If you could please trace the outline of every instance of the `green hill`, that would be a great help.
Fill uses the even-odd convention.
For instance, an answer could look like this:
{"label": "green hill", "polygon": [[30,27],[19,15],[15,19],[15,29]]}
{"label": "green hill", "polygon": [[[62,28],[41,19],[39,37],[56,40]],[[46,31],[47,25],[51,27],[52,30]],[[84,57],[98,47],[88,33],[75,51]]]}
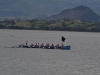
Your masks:
{"label": "green hill", "polygon": [[70,9],[63,10],[62,12],[56,15],[51,16],[46,18],[46,19],[51,20],[60,20],[68,18],[74,20],[88,21],[98,21],[100,17],[100,16],[93,12],[95,11],[92,10],[88,7],[81,5],[82,6],[78,6],[74,8]]}

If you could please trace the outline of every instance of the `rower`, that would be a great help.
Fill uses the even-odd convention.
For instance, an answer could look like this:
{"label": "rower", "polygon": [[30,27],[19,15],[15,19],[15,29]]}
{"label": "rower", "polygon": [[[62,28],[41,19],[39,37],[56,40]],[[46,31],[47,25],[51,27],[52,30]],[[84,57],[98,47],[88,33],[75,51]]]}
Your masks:
{"label": "rower", "polygon": [[52,44],[50,48],[53,49],[54,49],[54,44]]}
{"label": "rower", "polygon": [[58,45],[57,43],[56,48],[60,48],[59,43]]}
{"label": "rower", "polygon": [[44,46],[43,42],[40,46],[40,48],[43,48]]}
{"label": "rower", "polygon": [[33,49],[34,45],[32,42],[30,46],[31,47],[32,47]]}
{"label": "rower", "polygon": [[46,42],[45,48],[49,48],[50,47],[48,42],[47,44]]}
{"label": "rower", "polygon": [[37,46],[40,47],[39,42]]}
{"label": "rower", "polygon": [[37,42],[35,45],[35,48],[37,48],[38,44],[37,46]]}

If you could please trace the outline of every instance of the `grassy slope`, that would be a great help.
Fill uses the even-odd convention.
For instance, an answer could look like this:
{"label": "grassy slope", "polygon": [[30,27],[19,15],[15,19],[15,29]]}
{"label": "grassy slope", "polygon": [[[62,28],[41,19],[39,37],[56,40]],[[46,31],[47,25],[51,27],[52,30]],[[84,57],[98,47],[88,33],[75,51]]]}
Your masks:
{"label": "grassy slope", "polygon": [[30,28],[31,27],[31,23],[30,25],[29,21],[20,21],[16,22],[16,25],[14,26],[20,26]]}

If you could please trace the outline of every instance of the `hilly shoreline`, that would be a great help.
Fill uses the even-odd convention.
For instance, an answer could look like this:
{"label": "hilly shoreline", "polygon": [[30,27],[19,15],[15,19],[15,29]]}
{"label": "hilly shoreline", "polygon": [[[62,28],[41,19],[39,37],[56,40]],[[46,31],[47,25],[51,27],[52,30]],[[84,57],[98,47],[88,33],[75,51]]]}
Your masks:
{"label": "hilly shoreline", "polygon": [[100,22],[88,22],[90,21],[86,22],[87,21],[74,20],[66,19],[60,20],[54,21],[56,20],[52,20],[48,21],[50,20],[44,20],[32,19],[30,20],[23,20],[25,21],[21,20],[15,20],[17,21],[13,20],[10,20],[0,21],[0,29],[16,29],[20,30],[18,29],[23,30],[48,30],[63,31],[72,31],[87,32],[100,32]]}

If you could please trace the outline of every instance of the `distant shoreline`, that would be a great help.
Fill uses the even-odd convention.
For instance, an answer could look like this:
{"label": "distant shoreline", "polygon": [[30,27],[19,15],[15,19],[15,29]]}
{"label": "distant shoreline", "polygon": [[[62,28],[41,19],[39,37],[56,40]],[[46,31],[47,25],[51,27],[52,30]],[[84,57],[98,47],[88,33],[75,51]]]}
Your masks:
{"label": "distant shoreline", "polygon": [[[1,30],[22,30],[20,31],[28,30],[26,31],[31,30],[32,31],[32,29],[0,29]],[[59,30],[33,30],[34,31],[58,31],[59,33]],[[87,31],[63,31],[66,32],[85,32]],[[88,33],[100,33],[100,32],[94,32],[90,31],[92,32],[87,32]],[[62,30],[61,32],[63,32]]]}
{"label": "distant shoreline", "polygon": [[0,29],[8,29],[23,30],[41,30],[56,31],[66,31],[81,32],[100,32],[100,22],[93,22],[79,21],[74,20],[66,19],[62,21],[62,20],[57,21],[53,20],[47,21],[49,20],[35,20],[31,19],[33,20],[18,21],[13,20],[1,21],[0,22]]}

